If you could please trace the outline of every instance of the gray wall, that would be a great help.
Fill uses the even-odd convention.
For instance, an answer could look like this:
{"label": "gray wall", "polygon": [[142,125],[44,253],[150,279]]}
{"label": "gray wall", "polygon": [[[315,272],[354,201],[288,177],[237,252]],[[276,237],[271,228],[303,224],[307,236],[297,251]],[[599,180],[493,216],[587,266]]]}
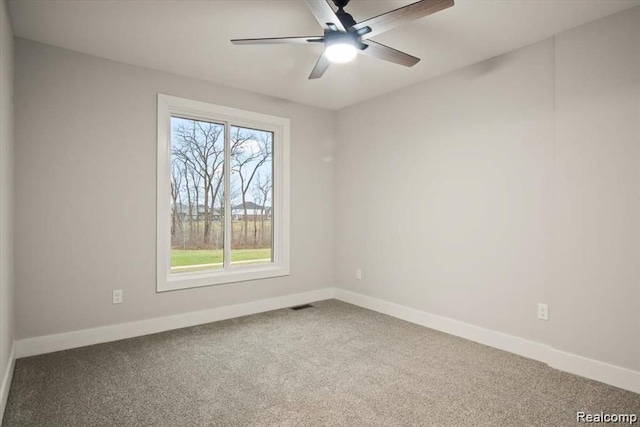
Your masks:
{"label": "gray wall", "polygon": [[[16,39],[16,211],[20,213],[16,218],[17,338],[25,338],[205,309],[324,288],[333,284],[333,165],[322,159],[333,154],[335,113],[286,101],[102,59],[24,40]],[[156,96],[157,92],[291,118],[291,273],[289,277],[162,293],[155,293]],[[124,304],[111,305],[111,289],[124,289]]]}
{"label": "gray wall", "polygon": [[[640,371],[640,221],[640,153],[640,7],[571,30],[526,48],[343,110],[339,115],[336,177],[336,280],[339,287],[549,345],[557,349]],[[550,321],[536,320],[537,302],[550,303]],[[355,269],[363,268],[363,280],[356,280]]]}
{"label": "gray wall", "polygon": [[[16,73],[16,229],[17,337],[26,338],[220,306],[327,287],[332,285],[553,346],[557,349],[640,371],[640,270],[640,203],[640,119],[640,7],[567,31],[557,37],[341,111],[337,118],[332,112],[106,60],[18,39]],[[292,273],[291,277],[155,294],[155,94],[159,92],[292,118]],[[537,302],[550,303],[550,321],[535,319]],[[124,288],[125,303],[111,305],[111,289]],[[355,268],[363,268],[364,280],[355,280]],[[335,154],[336,164],[322,161]]]}
{"label": "gray wall", "polygon": [[[9,366],[14,337],[14,312],[13,249],[13,35],[5,1],[0,1],[0,8],[0,383],[6,374]],[[0,408],[0,421],[2,416],[3,408]]]}
{"label": "gray wall", "polygon": [[[336,181],[344,183],[337,188],[337,234],[336,257],[338,285],[350,290],[484,327],[537,341],[544,338],[546,324],[535,319],[535,303],[546,300],[549,275],[546,251],[549,246],[554,122],[553,40],[549,40],[350,108],[340,115]],[[354,272],[357,267],[363,268],[363,280],[356,280]]]}
{"label": "gray wall", "polygon": [[556,42],[557,108],[557,136],[554,217],[553,291],[551,297],[554,313],[550,342],[556,348],[640,371],[640,6],[628,11],[577,28],[559,35]]}

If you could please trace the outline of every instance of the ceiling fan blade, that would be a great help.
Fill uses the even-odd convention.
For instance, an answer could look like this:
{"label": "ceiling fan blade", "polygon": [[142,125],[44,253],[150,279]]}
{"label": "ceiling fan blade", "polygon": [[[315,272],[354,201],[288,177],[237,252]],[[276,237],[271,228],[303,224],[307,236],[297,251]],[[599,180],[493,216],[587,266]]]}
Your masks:
{"label": "ceiling fan blade", "polygon": [[385,32],[405,23],[424,17],[450,7],[454,5],[454,0],[422,0],[415,3],[399,8],[387,13],[374,17],[356,24],[352,28],[357,31],[364,30],[368,27],[372,30],[361,36],[364,40]]}
{"label": "ceiling fan blade", "polygon": [[361,51],[361,53],[383,60],[409,67],[411,67],[418,63],[420,59],[382,44],[370,40],[366,40],[367,48]]}
{"label": "ceiling fan blade", "polygon": [[347,31],[344,26],[326,0],[305,0],[307,5],[324,30],[331,30],[333,25],[338,30],[343,32]]}
{"label": "ceiling fan blade", "polygon": [[317,79],[321,77],[329,67],[330,62],[324,51],[318,60],[308,79]]}
{"label": "ceiling fan blade", "polygon": [[314,36],[309,36],[307,37],[289,37],[267,38],[243,39],[234,39],[230,42],[237,45],[251,45],[274,44],[304,44],[318,42],[323,42],[325,38]]}

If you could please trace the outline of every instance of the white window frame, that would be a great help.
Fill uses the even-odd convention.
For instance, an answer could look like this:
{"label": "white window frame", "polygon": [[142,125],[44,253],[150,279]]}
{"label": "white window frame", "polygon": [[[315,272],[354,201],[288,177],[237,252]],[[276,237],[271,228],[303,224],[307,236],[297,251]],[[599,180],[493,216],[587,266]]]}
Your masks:
{"label": "white window frame", "polygon": [[[289,209],[290,184],[289,179],[289,149],[290,119],[282,118],[158,93],[157,104],[157,269],[156,291],[161,292],[284,276],[289,275],[290,252],[289,247],[290,236]],[[272,263],[257,265],[231,265],[230,260],[231,250],[230,225],[231,221],[230,184],[231,168],[226,167],[224,181],[226,202],[225,214],[224,268],[220,270],[174,274],[170,272],[171,238],[170,225],[171,212],[170,197],[171,122],[172,115],[224,124],[226,128],[225,137],[225,164],[230,165],[229,141],[230,137],[228,130],[232,125],[273,132],[273,175],[272,214],[273,228]]]}

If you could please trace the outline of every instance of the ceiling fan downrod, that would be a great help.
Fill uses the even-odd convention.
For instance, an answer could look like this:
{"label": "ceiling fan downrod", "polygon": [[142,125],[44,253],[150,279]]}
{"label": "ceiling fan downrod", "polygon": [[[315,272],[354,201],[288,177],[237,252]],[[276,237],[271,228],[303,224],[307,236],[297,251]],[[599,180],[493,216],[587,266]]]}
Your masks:
{"label": "ceiling fan downrod", "polygon": [[352,15],[344,11],[344,7],[346,7],[350,0],[333,0],[333,2],[338,8],[336,15],[343,25],[344,27],[348,29],[356,25],[356,22],[352,16]]}

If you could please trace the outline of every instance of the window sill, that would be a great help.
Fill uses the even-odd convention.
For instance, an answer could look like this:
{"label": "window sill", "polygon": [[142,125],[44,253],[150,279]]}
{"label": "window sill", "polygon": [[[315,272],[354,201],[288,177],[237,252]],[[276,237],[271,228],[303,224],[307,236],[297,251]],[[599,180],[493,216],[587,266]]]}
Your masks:
{"label": "window sill", "polygon": [[267,265],[265,266],[237,267],[224,271],[213,271],[167,275],[165,280],[157,282],[157,293],[185,289],[247,281],[264,279],[289,275],[289,268],[276,265]]}

